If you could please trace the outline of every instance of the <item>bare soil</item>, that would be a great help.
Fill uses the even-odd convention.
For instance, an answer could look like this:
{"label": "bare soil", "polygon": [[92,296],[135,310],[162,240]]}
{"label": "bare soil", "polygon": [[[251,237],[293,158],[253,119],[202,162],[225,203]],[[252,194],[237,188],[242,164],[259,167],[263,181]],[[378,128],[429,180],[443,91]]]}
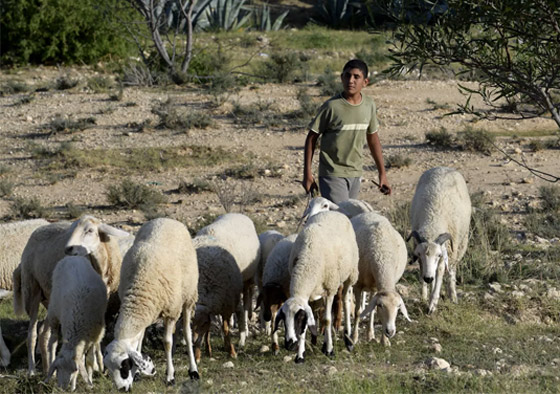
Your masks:
{"label": "bare soil", "polygon": [[[1,117],[0,128],[0,165],[5,169],[0,179],[14,182],[13,194],[0,200],[0,217],[9,218],[14,197],[37,197],[43,206],[52,208],[51,220],[63,218],[66,204],[82,206],[90,213],[110,223],[134,229],[147,220],[141,211],[109,209],[106,194],[108,185],[118,185],[124,177],[149,185],[168,195],[164,213],[195,227],[205,214],[219,214],[225,212],[216,194],[209,191],[201,193],[173,193],[181,180],[218,179],[235,163],[224,163],[210,167],[195,166],[142,173],[117,172],[109,169],[80,169],[75,176],[53,181],[48,179],[31,156],[32,144],[52,148],[70,140],[78,149],[128,149],[138,147],[161,147],[187,145],[222,147],[229,151],[251,156],[254,164],[277,163],[281,169],[281,177],[264,175],[249,182],[260,195],[259,201],[244,208],[246,213],[270,227],[284,232],[293,231],[306,203],[305,194],[300,184],[303,159],[303,145],[307,129],[294,127],[287,115],[280,126],[266,128],[261,125],[249,127],[235,123],[231,115],[232,103],[270,102],[277,113],[286,114],[300,107],[295,94],[301,85],[251,85],[230,96],[228,102],[218,107],[210,107],[211,97],[195,87],[147,88],[125,88],[122,101],[111,101],[108,93],[94,93],[85,88],[85,80],[95,73],[85,68],[68,71],[73,77],[82,79],[82,83],[72,90],[36,92],[30,103],[18,104],[27,93],[6,94],[0,98]],[[388,178],[393,188],[393,196],[387,197],[379,193],[372,181],[377,179],[377,171],[365,171],[361,197],[385,212],[412,198],[416,182],[423,171],[435,166],[449,166],[457,168],[466,178],[471,194],[482,190],[504,214],[504,220],[515,226],[528,204],[534,203],[539,187],[548,183],[535,177],[497,152],[490,155],[453,150],[440,150],[425,144],[425,133],[443,128],[453,134],[469,127],[513,135],[522,135],[535,130],[556,130],[556,125],[548,118],[522,121],[477,121],[473,117],[461,115],[443,116],[464,100],[455,81],[393,81],[383,80],[368,86],[364,91],[375,99],[381,124],[380,135],[385,158],[396,155],[410,158],[412,162],[408,167],[388,169]],[[208,129],[173,130],[149,128],[137,133],[133,126],[150,119],[154,125],[158,119],[151,109],[170,98],[178,109],[186,111],[205,111],[213,117],[214,125]],[[558,174],[560,167],[560,156],[558,150],[531,151],[527,146],[530,138],[498,137],[499,146],[514,157],[541,171]],[[84,131],[70,133],[54,133],[48,138],[44,127],[58,114],[76,119],[94,117],[97,123]],[[41,67],[12,74],[0,73],[0,84],[18,79],[36,87],[60,76],[60,70]],[[319,96],[315,87],[308,86],[317,103],[327,98]],[[372,166],[373,160],[368,157],[366,164]]]}

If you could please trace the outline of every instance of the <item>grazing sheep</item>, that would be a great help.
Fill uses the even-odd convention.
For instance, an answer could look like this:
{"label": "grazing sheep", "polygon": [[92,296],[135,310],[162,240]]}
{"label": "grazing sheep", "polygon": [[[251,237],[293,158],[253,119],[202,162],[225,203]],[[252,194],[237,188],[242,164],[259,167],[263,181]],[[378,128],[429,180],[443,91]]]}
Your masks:
{"label": "grazing sheep", "polygon": [[254,224],[250,218],[245,215],[237,213],[229,213],[220,216],[217,220],[199,231],[193,241],[196,247],[216,245],[222,247],[231,253],[237,264],[243,277],[243,306],[244,312],[239,322],[240,332],[240,339],[239,344],[242,348],[245,344],[248,333],[248,324],[252,311],[252,300],[254,288],[254,279],[261,256],[261,251],[259,239]]}
{"label": "grazing sheep", "polygon": [[[102,362],[100,344],[104,334],[105,321],[104,316],[107,305],[107,292],[105,284],[88,259],[81,256],[67,256],[57,264],[52,277],[52,288],[47,317],[45,323],[53,331],[49,343],[48,354],[42,354],[43,362],[47,363],[48,371],[47,381],[57,372],[58,386],[65,390],[70,386],[71,391],[75,390],[77,377],[79,372],[86,383],[92,388],[92,376],[94,367],[90,361]],[[60,328],[62,334],[63,344],[54,362],[50,362],[55,356],[58,333]]]}
{"label": "grazing sheep", "polygon": [[193,330],[195,334],[195,358],[197,362],[201,359],[200,349],[202,340],[205,339],[209,355],[212,358],[212,352],[210,344],[211,317],[215,315],[221,315],[225,349],[233,359],[237,357],[234,346],[231,341],[229,322],[230,317],[235,313],[239,305],[240,298],[243,288],[243,279],[236,261],[229,251],[217,245],[205,245],[196,247],[199,272],[198,293],[198,299],[193,324]]}
{"label": "grazing sheep", "polygon": [[133,379],[136,371],[151,375],[156,372],[150,359],[142,356],[139,350],[145,329],[159,318],[163,319],[165,329],[164,342],[167,364],[166,380],[168,384],[174,384],[174,367],[172,361],[173,332],[177,321],[183,312],[183,330],[190,362],[189,375],[193,380],[199,377],[192,346],[191,317],[197,299],[198,269],[196,255],[188,229],[181,223],[173,219],[159,218],[145,223],[138,232],[133,245],[126,254],[122,264],[119,291],[121,306],[114,332],[114,339],[106,348],[104,362],[111,375],[117,388],[128,390],[132,387]]}
{"label": "grazing sheep", "polygon": [[[85,216],[72,223],[68,222],[54,223],[40,227],[33,232],[22,253],[21,263],[14,271],[13,277],[14,285],[14,309],[16,314],[21,315],[25,311],[30,318],[27,341],[29,375],[35,375],[35,350],[37,335],[37,323],[39,306],[41,302],[47,309],[52,286],[51,277],[56,265],[66,255],[80,255],[88,257],[93,267],[101,276],[107,287],[108,292],[116,291],[118,285],[120,268],[122,258],[117,243],[113,237],[129,236],[128,233],[103,223],[91,216]],[[49,340],[46,334],[45,341]]]}
{"label": "grazing sheep", "polygon": [[347,348],[351,351],[352,345],[348,336],[351,332],[350,311],[350,288],[356,281],[358,277],[358,262],[359,254],[355,235],[350,220],[343,214],[336,212],[323,212],[312,217],[302,231],[298,234],[291,252],[289,267],[291,275],[290,297],[282,306],[276,317],[275,326],[275,332],[281,319],[285,321],[285,348],[292,349],[298,344],[298,351],[295,361],[300,364],[304,361],[305,335],[308,325],[313,335],[316,335],[314,317],[308,301],[326,297],[325,310],[325,340],[322,351],[329,356],[334,355],[332,337],[332,306],[334,297],[342,285],[342,296],[344,300],[345,312],[345,340]]}
{"label": "grazing sheep", "polygon": [[32,233],[38,228],[49,224],[49,222],[43,219],[32,219],[23,221],[0,224],[0,237],[1,241],[0,262],[0,289],[9,290],[13,290],[13,273],[21,261],[22,253]]}
{"label": "grazing sheep", "polygon": [[263,320],[265,320],[267,329],[267,335],[272,335],[272,350],[276,353],[279,349],[277,332],[271,333],[270,326],[270,322],[274,321],[278,310],[286,299],[290,296],[290,283],[289,260],[292,248],[298,234],[292,234],[279,241],[270,252],[265,264],[262,277],[263,289],[259,297],[261,301],[257,303],[262,307]]}
{"label": "grazing sheep", "polygon": [[359,325],[361,297],[364,290],[377,292],[370,301],[369,307],[364,313],[372,313],[370,320],[370,330],[368,334],[368,340],[374,339],[373,325],[375,309],[379,312],[383,328],[382,340],[385,345],[390,345],[389,339],[396,333],[395,321],[399,310],[409,320],[405,304],[396,289],[396,284],[403,274],[407,264],[407,251],[405,242],[402,237],[385,217],[374,212],[369,212],[358,215],[351,219],[359,249],[359,276],[354,288],[355,304],[354,329],[352,338],[354,343],[358,343],[358,329]]}
{"label": "grazing sheep", "polygon": [[[407,241],[412,237],[415,243],[414,260],[419,259],[421,271],[423,300],[427,300],[427,284],[432,282],[432,291],[429,304],[428,313],[435,311],[440,295],[444,272],[447,267],[448,275],[447,291],[449,297],[453,302],[457,303],[456,286],[456,273],[457,265],[465,253],[468,243],[469,228],[471,216],[471,203],[466,183],[462,175],[455,169],[444,167],[435,167],[423,173],[418,182],[410,209],[412,231]],[[445,244],[449,241],[449,249]]]}

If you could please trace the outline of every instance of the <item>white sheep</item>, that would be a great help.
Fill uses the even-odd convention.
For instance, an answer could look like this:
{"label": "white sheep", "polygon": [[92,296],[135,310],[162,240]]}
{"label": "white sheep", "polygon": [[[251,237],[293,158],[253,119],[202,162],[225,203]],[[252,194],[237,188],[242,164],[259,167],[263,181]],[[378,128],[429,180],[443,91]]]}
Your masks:
{"label": "white sheep", "polygon": [[371,205],[365,201],[356,199],[351,199],[343,201],[337,204],[323,197],[314,197],[309,203],[302,217],[302,220],[308,219],[320,212],[331,211],[336,211],[344,214],[350,218],[362,213],[375,211]]}
{"label": "white sheep", "polygon": [[213,357],[210,343],[210,332],[212,315],[221,315],[225,349],[233,359],[237,356],[234,346],[231,341],[229,320],[238,307],[243,287],[243,278],[235,259],[228,250],[216,245],[203,245],[196,248],[199,271],[198,298],[193,324],[193,330],[195,334],[195,358],[197,362],[201,359],[200,349],[203,338],[208,348],[209,357]]}
{"label": "white sheep", "polygon": [[[99,273],[106,284],[109,292],[115,291],[118,285],[120,269],[122,258],[117,243],[113,237],[129,236],[128,233],[106,224],[91,216],[85,216],[72,223],[68,222],[53,223],[36,229],[30,237],[23,251],[20,265],[13,272],[14,292],[14,297],[13,301],[15,313],[21,315],[25,311],[30,318],[27,341],[29,375],[35,375],[35,349],[37,337],[37,324],[39,307],[41,303],[47,308],[52,286],[51,279],[56,264],[67,255],[87,255],[94,269]],[[48,339],[48,332],[44,339],[42,346],[46,346]]]}
{"label": "white sheep", "polygon": [[159,318],[164,320],[164,343],[167,365],[166,380],[168,384],[174,384],[174,367],[172,361],[173,332],[177,321],[183,312],[183,330],[190,362],[189,375],[192,379],[200,379],[194,357],[192,343],[191,318],[197,298],[198,270],[196,254],[189,232],[185,225],[175,220],[167,218],[158,218],[145,223],[137,233],[134,243],[123,259],[119,289],[121,305],[114,332],[114,340],[106,347],[104,362],[111,375],[117,388],[128,390],[132,387],[133,378],[136,371],[151,375],[155,373],[151,360],[142,356],[139,350],[145,329]]}
{"label": "white sheep", "polygon": [[345,308],[345,341],[348,349],[352,350],[352,344],[349,337],[351,333],[350,310],[350,288],[356,281],[358,277],[358,262],[359,254],[355,235],[350,220],[343,214],[336,212],[322,212],[310,218],[304,228],[298,235],[291,252],[289,265],[291,274],[290,297],[283,305],[277,315],[275,323],[275,332],[280,321],[285,320],[285,348],[294,349],[297,342],[298,351],[295,361],[300,364],[304,361],[305,335],[308,326],[315,336],[315,320],[309,302],[325,296],[325,340],[322,351],[329,356],[334,355],[332,337],[332,306],[334,297],[342,286],[342,296]]}
{"label": "white sheep", "polygon": [[[427,284],[432,282],[432,291],[429,304],[428,313],[435,311],[440,295],[444,272],[447,267],[448,275],[448,282],[447,286],[448,296],[453,302],[457,302],[456,287],[456,271],[458,263],[465,253],[468,243],[469,228],[471,216],[471,203],[466,183],[462,175],[455,169],[444,167],[435,167],[423,173],[418,182],[411,206],[410,214],[412,231],[407,240],[413,237],[415,244],[414,259],[419,259],[421,271],[423,300],[427,300]],[[448,249],[446,241],[450,241]]]}
{"label": "white sheep", "polygon": [[0,224],[0,237],[1,241],[0,262],[0,289],[9,290],[13,290],[13,273],[21,261],[22,253],[32,233],[38,228],[49,224],[49,222],[43,219],[34,219],[29,220]]}
{"label": "white sheep", "polygon": [[[23,221],[0,224],[0,238],[2,241],[0,255],[0,289],[9,291],[13,290],[13,273],[21,261],[21,256],[24,248],[30,236],[34,230],[42,226],[49,224],[49,222],[43,219],[32,219]],[[3,339],[0,327],[0,365],[4,366],[8,366],[10,362],[11,356],[10,352]]]}
{"label": "white sheep", "polygon": [[263,287],[262,291],[259,296],[263,317],[266,323],[267,331],[267,335],[272,334],[272,350],[276,353],[279,349],[277,332],[271,333],[269,328],[270,322],[275,320],[277,312],[285,300],[289,298],[290,294],[290,282],[289,261],[292,248],[298,234],[292,234],[279,241],[274,247],[269,254],[264,267],[262,279]]}
{"label": "white sheep", "polygon": [[410,320],[404,303],[400,295],[396,290],[396,284],[402,276],[407,264],[407,248],[404,240],[385,217],[374,212],[367,212],[351,218],[351,222],[354,229],[359,250],[359,276],[354,288],[355,304],[354,329],[352,339],[354,343],[358,343],[358,330],[360,315],[359,311],[362,292],[367,291],[376,292],[364,314],[372,313],[370,320],[370,329],[368,333],[368,341],[374,338],[373,322],[376,308],[379,313],[383,328],[382,340],[385,345],[391,345],[389,340],[396,332],[396,319],[399,309],[407,320]]}
{"label": "white sheep", "polygon": [[261,251],[259,239],[253,221],[245,215],[238,213],[228,213],[218,217],[216,221],[201,229],[193,240],[196,248],[203,245],[217,245],[224,248],[231,253],[238,265],[242,275],[244,283],[243,290],[243,307],[244,311],[239,322],[240,332],[240,339],[239,344],[242,348],[245,344],[248,333],[248,324],[250,316],[252,312],[252,300],[254,289],[256,272],[261,256]]}
{"label": "white sheep", "polygon": [[[48,371],[47,381],[57,372],[58,386],[67,391],[69,384],[71,392],[75,390],[77,377],[79,372],[87,386],[92,387],[92,375],[94,367],[90,361],[102,362],[100,344],[104,334],[105,326],[104,316],[107,305],[107,292],[105,284],[88,259],[81,256],[66,256],[57,264],[52,277],[52,289],[47,316],[45,323],[52,331],[47,354],[42,355],[43,362],[47,363]],[[63,344],[56,358],[51,362],[55,355],[59,328],[62,334]]]}

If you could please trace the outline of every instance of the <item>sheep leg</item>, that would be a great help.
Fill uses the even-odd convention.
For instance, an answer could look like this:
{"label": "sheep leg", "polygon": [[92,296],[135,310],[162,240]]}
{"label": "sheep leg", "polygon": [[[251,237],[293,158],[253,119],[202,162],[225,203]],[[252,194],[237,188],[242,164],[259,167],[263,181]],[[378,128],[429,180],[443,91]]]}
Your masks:
{"label": "sheep leg", "polygon": [[333,344],[332,335],[332,308],[334,297],[329,295],[326,299],[325,314],[325,338],[322,350],[324,354],[331,357],[334,356]]}
{"label": "sheep leg", "polygon": [[9,350],[3,339],[1,331],[1,327],[0,329],[0,365],[5,367],[9,365],[10,363],[11,355]]}
{"label": "sheep leg", "polygon": [[428,287],[427,283],[423,280],[422,271],[421,269],[419,272],[419,278],[421,285],[421,292],[422,300],[425,302],[427,302],[428,298]]}
{"label": "sheep leg", "polygon": [[28,355],[28,375],[31,376],[35,375],[35,352],[37,339],[38,311],[40,303],[40,291],[34,291],[31,297],[30,303],[29,314],[30,319],[29,321],[27,341]]}
{"label": "sheep leg", "polygon": [[168,385],[174,385],[175,382],[174,377],[174,367],[172,361],[172,355],[173,333],[176,321],[177,320],[171,319],[166,319],[164,326],[164,348],[166,355],[166,362],[167,366],[166,373],[166,381]]}
{"label": "sheep leg", "polygon": [[138,342],[136,348],[136,350],[139,352],[137,353],[141,353],[143,340],[145,335],[145,328],[139,335]]}
{"label": "sheep leg", "polygon": [[347,283],[345,283],[342,293],[343,293],[344,306],[345,324],[345,330],[344,337],[345,345],[348,351],[353,351],[354,343],[350,337],[352,332],[351,317],[351,295],[352,297],[351,286]]}
{"label": "sheep leg", "polygon": [[354,344],[358,343],[359,337],[359,327],[360,315],[362,311],[362,307],[363,295],[366,293],[362,291],[361,287],[360,289],[355,287],[354,290],[355,303],[354,310],[354,327],[352,336],[352,340]]}
{"label": "sheep leg", "polygon": [[194,350],[195,360],[197,363],[200,362],[201,356],[201,344],[203,337],[206,334],[202,333],[196,333],[195,331],[193,346],[194,346]]}
{"label": "sheep leg", "polygon": [[368,341],[370,341],[375,340],[374,327],[374,322],[375,318],[376,308],[373,308],[370,315],[369,326],[369,328],[367,336]]}
{"label": "sheep leg", "polygon": [[[183,332],[184,338],[186,342],[187,348],[187,352],[189,359],[189,377],[192,379],[197,380],[201,377],[198,372],[197,365],[193,348],[193,337],[191,325],[192,315],[192,309],[185,306],[183,310]],[[200,354],[199,357],[200,360]]]}
{"label": "sheep leg", "polygon": [[237,358],[237,354],[235,350],[234,346],[231,340],[231,333],[228,321],[229,321],[229,317],[227,318],[224,316],[222,320],[222,328],[224,337],[224,341],[225,349],[229,354],[231,358]]}
{"label": "sheep leg", "polygon": [[239,346],[244,348],[246,340],[249,333],[248,324],[251,317],[252,309],[252,287],[253,289],[252,283],[245,283],[243,291],[243,314],[242,312],[243,319],[240,319],[239,325],[240,337]]}
{"label": "sheep leg", "polygon": [[443,278],[444,274],[445,266],[442,259],[441,259],[438,266],[435,280],[435,284],[432,291],[431,298],[428,311],[429,314],[433,313],[436,310],[440,295]]}
{"label": "sheep leg", "polygon": [[452,266],[450,263],[449,268],[448,279],[447,288],[447,292],[449,299],[451,299],[453,303],[457,303],[458,302],[457,298],[456,287],[456,266]]}
{"label": "sheep leg", "polygon": [[333,323],[334,330],[338,333],[342,324],[342,309],[343,311],[342,305],[344,301],[343,300],[343,285],[338,288],[337,294],[335,295],[333,303],[334,307],[333,313],[335,317],[334,324]]}
{"label": "sheep leg", "polygon": [[51,361],[51,355],[49,352],[49,347],[51,335],[51,328],[47,319],[45,319],[43,323],[43,327],[39,334],[38,338],[39,344],[39,348],[41,355],[43,371],[46,375],[48,373]]}

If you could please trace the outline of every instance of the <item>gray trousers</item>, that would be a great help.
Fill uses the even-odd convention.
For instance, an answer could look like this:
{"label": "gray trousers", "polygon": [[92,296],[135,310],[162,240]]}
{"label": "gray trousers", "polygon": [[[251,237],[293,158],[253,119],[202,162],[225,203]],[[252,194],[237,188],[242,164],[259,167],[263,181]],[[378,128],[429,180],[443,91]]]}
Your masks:
{"label": "gray trousers", "polygon": [[349,178],[332,176],[319,176],[319,187],[321,196],[328,199],[336,204],[349,199],[354,199],[358,198],[360,189],[361,177],[353,177]]}

